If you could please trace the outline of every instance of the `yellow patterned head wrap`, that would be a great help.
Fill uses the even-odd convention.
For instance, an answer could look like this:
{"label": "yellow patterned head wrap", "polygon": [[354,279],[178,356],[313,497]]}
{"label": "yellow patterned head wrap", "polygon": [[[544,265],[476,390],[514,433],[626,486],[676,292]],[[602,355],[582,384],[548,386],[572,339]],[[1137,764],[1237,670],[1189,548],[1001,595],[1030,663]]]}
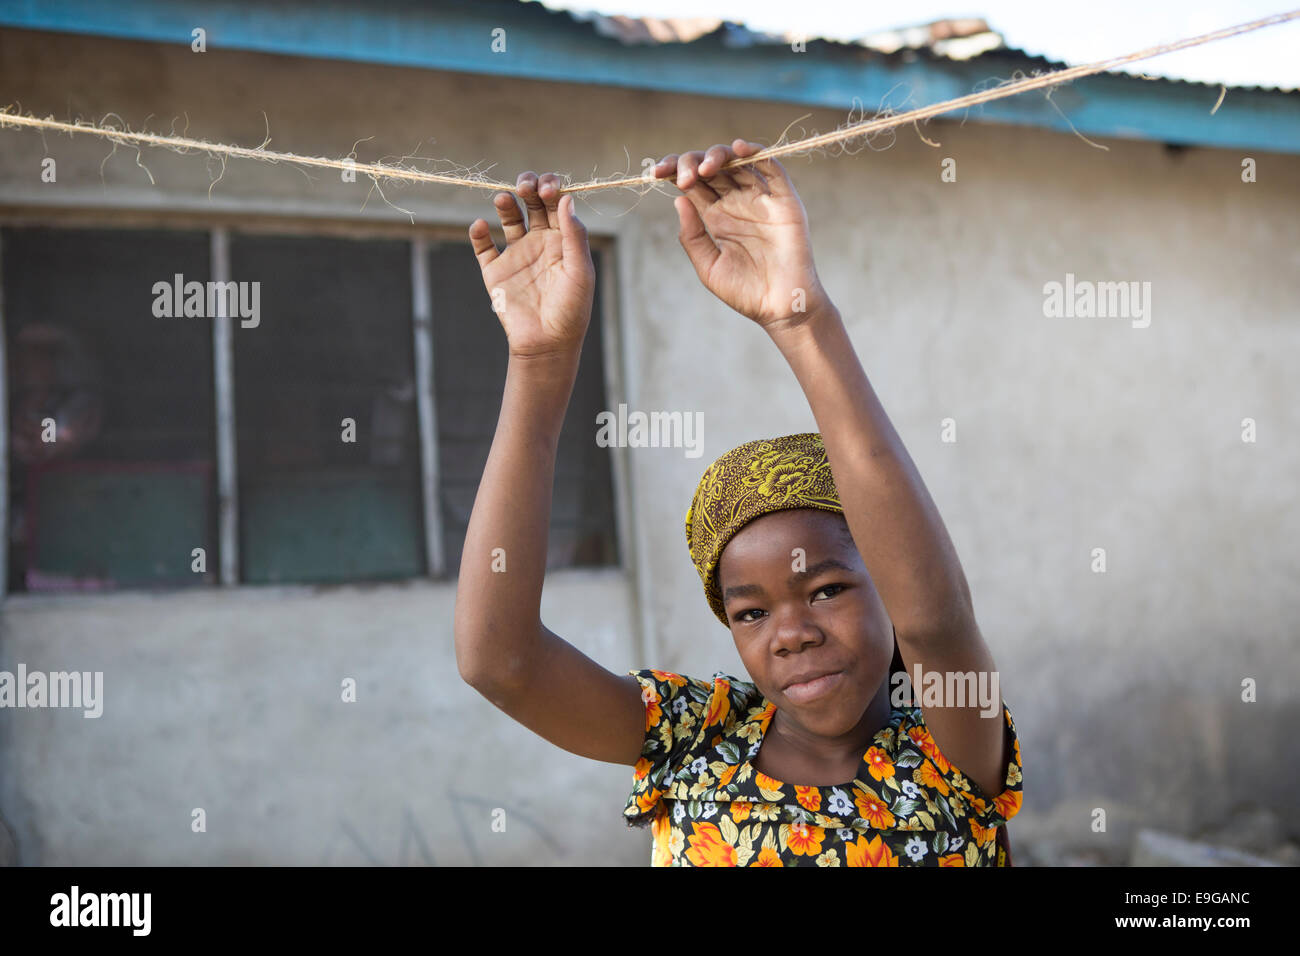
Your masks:
{"label": "yellow patterned head wrap", "polygon": [[748,522],[765,514],[786,509],[813,508],[844,514],[820,433],[801,433],[770,439],[750,441],[735,448],[720,457],[704,472],[686,516],[685,527],[690,556],[703,582],[708,602],[721,623],[729,627],[716,574],[720,557],[729,540]]}

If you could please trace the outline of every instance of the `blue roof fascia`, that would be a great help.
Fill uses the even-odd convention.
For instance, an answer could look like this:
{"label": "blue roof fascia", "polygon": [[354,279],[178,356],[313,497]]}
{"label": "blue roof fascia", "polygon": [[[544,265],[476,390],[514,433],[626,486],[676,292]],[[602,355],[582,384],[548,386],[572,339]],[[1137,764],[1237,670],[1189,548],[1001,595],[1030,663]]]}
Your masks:
{"label": "blue roof fascia", "polygon": [[[920,54],[910,59],[822,41],[809,41],[806,53],[777,45],[732,46],[717,34],[688,44],[625,45],[562,13],[514,0],[372,0],[368,2],[289,0],[259,3],[237,0],[0,0],[0,26],[101,36],[190,46],[193,28],[205,28],[209,52],[228,49],[532,79],[780,102],[856,112],[887,106],[900,111],[964,95],[1005,79],[1040,61],[998,51],[966,62]],[[982,105],[967,120],[1032,126],[1099,137],[1140,138],[1187,145],[1300,153],[1300,93],[1230,89],[1218,112],[1210,115],[1220,90],[1211,86],[1110,74],[1092,77],[1056,89],[1050,98],[1041,90]],[[756,136],[754,130],[719,130],[719,137]],[[492,51],[496,30],[504,30],[505,52]]]}

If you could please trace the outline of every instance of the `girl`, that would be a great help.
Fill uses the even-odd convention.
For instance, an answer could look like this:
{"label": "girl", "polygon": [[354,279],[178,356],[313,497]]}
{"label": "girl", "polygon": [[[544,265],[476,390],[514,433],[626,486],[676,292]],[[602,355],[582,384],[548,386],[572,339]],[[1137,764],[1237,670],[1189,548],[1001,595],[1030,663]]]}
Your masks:
{"label": "girl", "polygon": [[[685,518],[688,546],[711,608],[731,633],[752,683],[719,674],[709,682],[654,669],[614,675],[547,629],[539,619],[556,448],[592,306],[594,271],[585,231],[555,174],[522,173],[516,182],[529,222],[510,193],[494,196],[507,247],[498,251],[483,218],[469,226],[470,241],[508,337],[509,363],[500,419],[469,523],[457,590],[455,640],[460,675],[496,706],[554,744],[582,756],[636,767],[625,816],[629,825],[653,825],[653,865],[1009,865],[1004,826],[1021,805],[1020,755],[1015,727],[1004,701],[972,701],[974,685],[997,687],[994,661],[975,621],[967,582],[937,509],[877,398],[814,268],[806,212],[783,165],[776,159],[724,170],[725,163],[757,153],[761,145],[741,141],[666,158],[655,167],[656,178],[675,177],[681,243],[704,286],[767,333],[801,384],[820,431],[750,442],[725,454],[707,469]],[[921,674],[925,691],[914,704],[898,677]],[[507,553],[509,574],[493,573],[492,551]],[[565,707],[554,707],[556,687],[564,687]]]}

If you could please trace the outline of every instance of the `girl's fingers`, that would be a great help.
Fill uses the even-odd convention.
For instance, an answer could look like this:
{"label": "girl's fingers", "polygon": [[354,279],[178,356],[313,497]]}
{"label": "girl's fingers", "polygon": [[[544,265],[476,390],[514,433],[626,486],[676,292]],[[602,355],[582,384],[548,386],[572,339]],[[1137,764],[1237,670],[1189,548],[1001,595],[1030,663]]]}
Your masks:
{"label": "girl's fingers", "polygon": [[[668,154],[653,167],[654,179],[672,179],[683,189],[683,183],[689,183],[682,191],[687,192],[703,179],[708,190],[696,194],[708,200],[739,188],[751,187],[772,196],[773,188],[768,177],[759,168],[780,166],[773,161],[761,161],[755,164],[722,168],[735,159],[749,157],[763,149],[762,144],[737,139],[729,146],[718,144],[708,150],[684,154]],[[779,169],[778,176],[785,172]]]}
{"label": "girl's fingers", "polygon": [[481,268],[485,268],[498,257],[499,253],[491,236],[490,229],[485,219],[479,218],[474,221],[469,228],[469,237],[474,254]]}
{"label": "girl's fingers", "polygon": [[720,197],[741,188],[739,183],[730,170],[722,170],[723,166],[736,157],[733,150],[725,145],[717,144],[707,150],[698,168],[698,173]]}
{"label": "girl's fingers", "polygon": [[683,196],[673,201],[679,216],[679,240],[702,281],[708,275],[713,263],[721,253],[716,244],[705,228],[699,207],[693,202],[682,202]]}
{"label": "girl's fingers", "polygon": [[[749,169],[761,174],[769,187],[770,194],[786,197],[795,194],[794,187],[783,165],[776,159],[765,158],[744,168]],[[744,159],[766,148],[760,144],[737,139],[733,144],[737,155]]]}
{"label": "girl's fingers", "polygon": [[514,195],[510,193],[501,192],[494,195],[493,201],[506,237],[507,248],[526,234],[522,213]]}
{"label": "girl's fingers", "polygon": [[558,205],[561,222],[562,256],[568,263],[578,263],[590,258],[588,243],[588,234],[585,225],[578,219],[574,206],[575,198],[571,194],[566,197],[562,197]]}
{"label": "girl's fingers", "polygon": [[528,211],[528,229],[548,228],[548,218],[545,206],[538,194],[538,175],[531,170],[520,174],[517,180],[517,187]]}
{"label": "girl's fingers", "polygon": [[[756,188],[766,194],[771,196],[771,188],[766,177],[756,168],[757,164],[731,167],[727,172],[738,185]],[[760,144],[750,143],[737,138],[733,143],[731,149],[732,155],[739,159],[747,158],[763,148]]]}
{"label": "girl's fingers", "polygon": [[774,195],[766,177],[752,166],[748,167],[742,167],[733,174],[733,178],[744,187],[753,188],[768,196]]}
{"label": "girl's fingers", "polygon": [[677,166],[677,185],[692,201],[698,209],[718,199],[718,193],[699,177],[698,168],[704,156],[703,151],[694,151],[680,156]]}
{"label": "girl's fingers", "polygon": [[547,220],[547,225],[551,228],[559,229],[561,223],[558,205],[561,195],[561,181],[558,174],[551,172],[542,175],[539,180],[538,187],[538,192],[545,209]]}

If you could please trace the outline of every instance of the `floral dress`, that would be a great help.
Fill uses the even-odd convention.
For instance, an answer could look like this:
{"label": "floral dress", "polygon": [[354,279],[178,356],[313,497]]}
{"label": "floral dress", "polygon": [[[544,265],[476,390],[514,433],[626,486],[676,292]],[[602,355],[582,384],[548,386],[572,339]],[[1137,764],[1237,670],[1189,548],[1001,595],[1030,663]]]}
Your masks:
{"label": "floral dress", "polygon": [[1002,701],[1010,752],[1004,790],[991,799],[943,757],[926,727],[918,705],[896,706],[862,758],[857,779],[839,786],[793,786],[764,775],[752,765],[776,708],[752,684],[718,673],[711,683],[659,670],[628,671],[640,682],[646,709],[646,738],[624,814],[629,826],[652,826],[652,866],[1008,866],[1004,824],[1021,809],[1021,762],[1014,722]]}

